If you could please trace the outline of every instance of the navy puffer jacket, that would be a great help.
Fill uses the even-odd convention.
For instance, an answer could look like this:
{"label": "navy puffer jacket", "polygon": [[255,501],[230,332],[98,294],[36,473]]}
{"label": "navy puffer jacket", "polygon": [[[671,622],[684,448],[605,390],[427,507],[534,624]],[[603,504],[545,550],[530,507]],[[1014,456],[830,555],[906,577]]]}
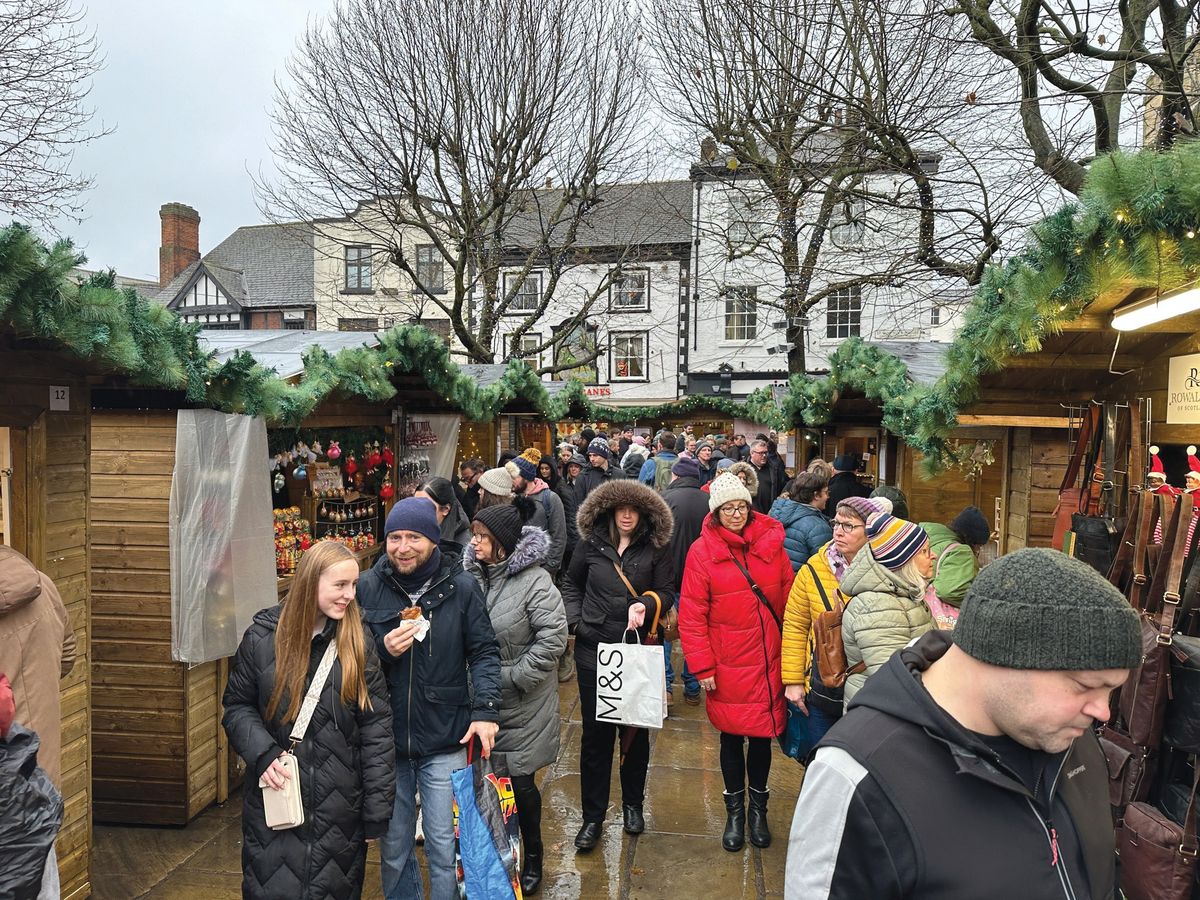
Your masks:
{"label": "navy puffer jacket", "polygon": [[832,539],[832,528],[822,512],[810,505],[797,502],[785,497],[778,497],[772,505],[769,514],[783,525],[785,530],[784,548],[791,562],[793,571],[797,571],[811,556]]}

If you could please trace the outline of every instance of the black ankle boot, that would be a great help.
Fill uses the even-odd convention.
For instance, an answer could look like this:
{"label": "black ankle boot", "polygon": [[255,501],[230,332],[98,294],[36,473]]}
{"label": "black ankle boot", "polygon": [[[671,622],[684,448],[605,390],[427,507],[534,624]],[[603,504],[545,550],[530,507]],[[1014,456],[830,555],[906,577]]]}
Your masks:
{"label": "black ankle boot", "polygon": [[623,804],[623,827],[625,832],[632,835],[637,835],[644,832],[645,826],[643,811],[641,805]]}
{"label": "black ankle boot", "polygon": [[725,792],[723,796],[727,811],[727,820],[722,837],[722,845],[726,851],[735,852],[743,849],[745,838],[744,833],[746,821],[745,796],[745,790],[734,793]]}
{"label": "black ankle boot", "polygon": [[772,839],[767,820],[767,810],[769,791],[761,791],[751,788],[749,792],[749,837],[752,844],[757,847],[762,848],[769,847]]}
{"label": "black ankle boot", "polygon": [[543,872],[543,847],[539,844],[535,847],[527,847],[525,853],[521,870],[521,887],[523,895],[527,896],[535,894],[539,891]]}

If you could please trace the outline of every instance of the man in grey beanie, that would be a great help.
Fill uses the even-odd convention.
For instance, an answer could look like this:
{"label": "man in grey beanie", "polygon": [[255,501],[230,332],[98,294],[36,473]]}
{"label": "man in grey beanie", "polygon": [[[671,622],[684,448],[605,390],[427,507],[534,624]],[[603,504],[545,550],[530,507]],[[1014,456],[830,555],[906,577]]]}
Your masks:
{"label": "man in grey beanie", "polygon": [[855,696],[842,720],[822,740],[808,766],[792,824],[784,896],[793,900],[878,897],[901,898],[1112,898],[1116,896],[1115,844],[1108,798],[1108,770],[1092,726],[1109,718],[1110,695],[1141,661],[1140,618],[1116,589],[1089,567],[1054,550],[1028,549],[1006,555],[982,570],[967,593],[955,632],[933,630],[896,653]]}

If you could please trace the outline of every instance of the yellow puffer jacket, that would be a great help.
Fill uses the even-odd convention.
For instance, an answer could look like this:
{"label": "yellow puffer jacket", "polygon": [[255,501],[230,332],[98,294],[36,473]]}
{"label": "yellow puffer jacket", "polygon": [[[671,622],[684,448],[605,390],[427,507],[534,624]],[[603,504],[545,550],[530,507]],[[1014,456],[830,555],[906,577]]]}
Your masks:
{"label": "yellow puffer jacket", "polygon": [[[803,684],[806,692],[810,689],[812,622],[825,608],[815,582],[818,578],[831,603],[835,602],[838,583],[830,566],[826,554],[827,542],[798,570],[790,591],[784,617],[782,643],[782,680],[785,685]],[[815,569],[817,579],[812,575]]]}

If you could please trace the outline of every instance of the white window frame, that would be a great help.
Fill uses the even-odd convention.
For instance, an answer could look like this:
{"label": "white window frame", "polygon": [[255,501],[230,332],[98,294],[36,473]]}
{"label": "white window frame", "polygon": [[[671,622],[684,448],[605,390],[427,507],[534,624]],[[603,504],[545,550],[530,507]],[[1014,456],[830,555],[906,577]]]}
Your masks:
{"label": "white window frame", "polygon": [[[532,270],[526,275],[518,293],[514,295],[511,303],[506,310],[506,315],[527,315],[536,310],[541,299],[542,291],[542,273],[538,270]],[[508,297],[510,290],[510,279],[515,279],[519,276],[519,272],[506,272],[503,277],[504,297]]]}
{"label": "white window frame", "polygon": [[[435,244],[419,244],[415,246],[414,257],[415,262],[414,269],[418,284],[430,293],[446,293],[443,259]],[[430,283],[428,276],[436,272],[436,283]],[[430,258],[422,260],[422,253],[428,254]]]}
{"label": "white window frame", "polygon": [[938,327],[942,325],[942,306],[935,301],[931,304],[929,322],[931,327]]}
{"label": "white window frame", "polygon": [[540,346],[543,340],[540,334],[535,332],[526,332],[519,337],[520,346],[516,346],[516,342],[512,339],[516,335],[510,336],[510,346],[511,358],[525,363],[535,370],[541,366],[541,353],[537,352],[530,355],[525,355]]}
{"label": "white window frame", "polygon": [[[623,269],[611,275],[609,290],[609,312],[615,313],[626,312],[648,312],[650,308],[650,270],[646,268],[635,268]],[[625,278],[639,277],[643,280],[641,287],[635,290],[624,287]],[[632,303],[622,302],[623,297],[632,297],[640,294],[640,300]]]}
{"label": "white window frame", "polygon": [[847,287],[840,288],[829,294],[826,301],[826,340],[842,340],[849,337],[861,337],[862,296],[861,285],[855,284]]}
{"label": "white window frame", "polygon": [[741,286],[728,286],[722,292],[723,308],[723,341],[729,343],[749,341],[758,338],[757,307],[757,286],[745,285]]}
{"label": "white window frame", "polygon": [[835,213],[835,221],[831,222],[829,228],[831,240],[836,247],[843,249],[861,248],[864,244],[866,229],[866,204],[864,199],[856,195],[848,195],[839,200]]}
{"label": "white window frame", "polygon": [[[649,382],[649,332],[643,331],[614,331],[609,333],[609,382]],[[618,375],[622,362],[626,363],[640,358],[626,353],[618,354],[618,342],[636,339],[640,340],[642,353],[640,357],[642,374],[638,375]]]}

